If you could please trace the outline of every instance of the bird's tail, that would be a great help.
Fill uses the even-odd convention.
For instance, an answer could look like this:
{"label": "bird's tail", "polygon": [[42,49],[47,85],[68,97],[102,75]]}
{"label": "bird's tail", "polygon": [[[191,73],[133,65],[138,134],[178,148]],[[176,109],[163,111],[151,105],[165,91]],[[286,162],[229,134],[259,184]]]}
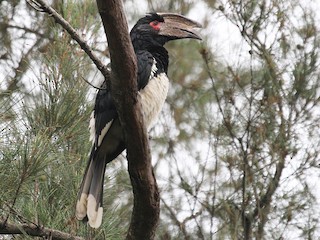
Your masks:
{"label": "bird's tail", "polygon": [[99,154],[94,154],[94,149],[93,149],[90,156],[80,188],[78,195],[78,199],[76,207],[76,216],[78,220],[88,220],[90,227],[97,228],[101,225],[102,221],[103,210],[102,206],[103,192],[103,188],[104,176],[106,164],[106,157],[99,157]]}

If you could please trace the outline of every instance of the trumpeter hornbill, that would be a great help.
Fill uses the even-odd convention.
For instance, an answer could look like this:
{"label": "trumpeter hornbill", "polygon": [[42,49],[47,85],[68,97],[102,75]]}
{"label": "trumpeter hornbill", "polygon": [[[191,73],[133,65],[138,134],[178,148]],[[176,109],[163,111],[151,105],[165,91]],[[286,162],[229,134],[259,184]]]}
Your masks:
{"label": "trumpeter hornbill", "polygon": [[[148,130],[152,127],[161,110],[167,95],[169,85],[169,81],[167,77],[168,63],[168,52],[163,46],[167,41],[186,38],[201,39],[194,31],[194,28],[199,28],[201,25],[181,15],[168,13],[151,13],[140,19],[131,30],[130,35],[137,59],[138,69],[137,83],[144,117],[144,121]],[[97,94],[94,109],[91,116],[90,125],[90,132],[93,145],[89,159],[81,185],[76,206],[76,217],[80,220],[88,220],[91,227],[97,228],[101,225],[102,219],[102,199],[104,176],[106,164],[116,158],[125,148],[125,143],[123,134],[119,119],[109,90],[105,89],[100,89]],[[107,87],[104,81],[103,87]]]}

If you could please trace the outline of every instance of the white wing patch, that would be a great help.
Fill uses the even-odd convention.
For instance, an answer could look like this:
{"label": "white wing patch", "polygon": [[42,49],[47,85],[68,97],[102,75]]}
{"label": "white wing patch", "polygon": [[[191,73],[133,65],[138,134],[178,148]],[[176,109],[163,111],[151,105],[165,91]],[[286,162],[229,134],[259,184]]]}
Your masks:
{"label": "white wing patch", "polygon": [[[90,122],[89,124],[90,134],[90,138],[89,138],[92,143],[95,144],[96,138],[96,132],[95,123],[94,110],[91,114]],[[99,147],[101,144],[103,140],[103,139],[107,133],[112,124],[113,120],[110,120],[106,125],[101,131],[100,136],[99,134],[97,145],[96,147]]]}
{"label": "white wing patch", "polygon": [[94,111],[93,111],[90,116],[89,128],[90,134],[89,140],[92,141],[93,145],[95,142],[95,134],[96,136],[95,122]]}
{"label": "white wing patch", "polygon": [[161,111],[167,96],[168,91],[169,87],[169,80],[166,75],[165,73],[162,73],[151,79],[144,89],[140,90],[139,94],[141,98],[142,110],[143,110],[144,118],[145,123],[148,130],[148,131],[152,128],[156,121]]}
{"label": "white wing patch", "polygon": [[149,81],[153,78],[158,69],[156,65],[157,61],[153,58],[153,64],[151,69],[150,78],[149,76]]}
{"label": "white wing patch", "polygon": [[111,120],[111,121],[107,123],[105,127],[102,129],[100,134],[98,138],[98,143],[97,147],[101,145],[102,141],[107,133],[113,122],[113,120]]}

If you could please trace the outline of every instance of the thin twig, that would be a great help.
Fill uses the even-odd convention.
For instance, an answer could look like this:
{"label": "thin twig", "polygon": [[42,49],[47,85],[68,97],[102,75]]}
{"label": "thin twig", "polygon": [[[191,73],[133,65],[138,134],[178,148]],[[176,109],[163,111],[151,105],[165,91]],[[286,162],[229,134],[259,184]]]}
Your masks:
{"label": "thin twig", "polygon": [[9,28],[20,30],[22,30],[26,32],[27,33],[29,33],[37,35],[40,37],[45,38],[49,38],[47,39],[53,40],[53,39],[49,37],[51,36],[48,36],[45,34],[35,30],[27,27],[25,26],[21,26],[8,24],[4,24],[4,27]]}
{"label": "thin twig", "polygon": [[[4,206],[5,204],[8,209],[7,211],[10,212],[8,213],[14,214],[12,215],[22,223],[25,223],[31,225],[37,226],[37,224],[32,221],[31,221],[19,213],[18,211],[11,207],[9,203],[5,202],[4,201]],[[6,211],[4,208],[0,207],[3,211]]]}
{"label": "thin twig", "polygon": [[83,77],[82,75],[81,77],[83,81],[84,81],[89,85],[94,88],[98,90],[107,90],[108,88],[107,87],[103,88],[104,87],[98,87],[94,85]]}
{"label": "thin twig", "polygon": [[164,206],[168,211],[172,221],[173,221],[176,226],[178,226],[184,236],[184,239],[186,240],[190,239],[190,237],[187,232],[185,224],[186,224],[186,221],[180,222],[177,217],[177,215],[170,207],[165,201],[163,198],[160,198]]}

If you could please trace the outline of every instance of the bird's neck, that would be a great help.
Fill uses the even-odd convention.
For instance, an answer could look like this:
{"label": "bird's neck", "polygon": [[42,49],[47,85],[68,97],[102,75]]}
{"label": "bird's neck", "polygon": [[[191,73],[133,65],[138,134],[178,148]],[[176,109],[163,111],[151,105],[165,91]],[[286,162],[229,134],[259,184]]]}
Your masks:
{"label": "bird's neck", "polygon": [[163,72],[167,73],[168,69],[168,65],[169,59],[167,50],[163,47],[152,47],[147,50],[149,52],[150,52],[155,59],[157,63],[157,68],[162,72]]}
{"label": "bird's neck", "polygon": [[135,41],[133,41],[133,45],[134,49],[135,52],[142,51],[146,51],[152,54],[157,63],[157,67],[160,72],[164,72],[167,73],[168,69],[168,67],[169,59],[167,50],[161,44],[157,45],[151,44],[147,42]]}

